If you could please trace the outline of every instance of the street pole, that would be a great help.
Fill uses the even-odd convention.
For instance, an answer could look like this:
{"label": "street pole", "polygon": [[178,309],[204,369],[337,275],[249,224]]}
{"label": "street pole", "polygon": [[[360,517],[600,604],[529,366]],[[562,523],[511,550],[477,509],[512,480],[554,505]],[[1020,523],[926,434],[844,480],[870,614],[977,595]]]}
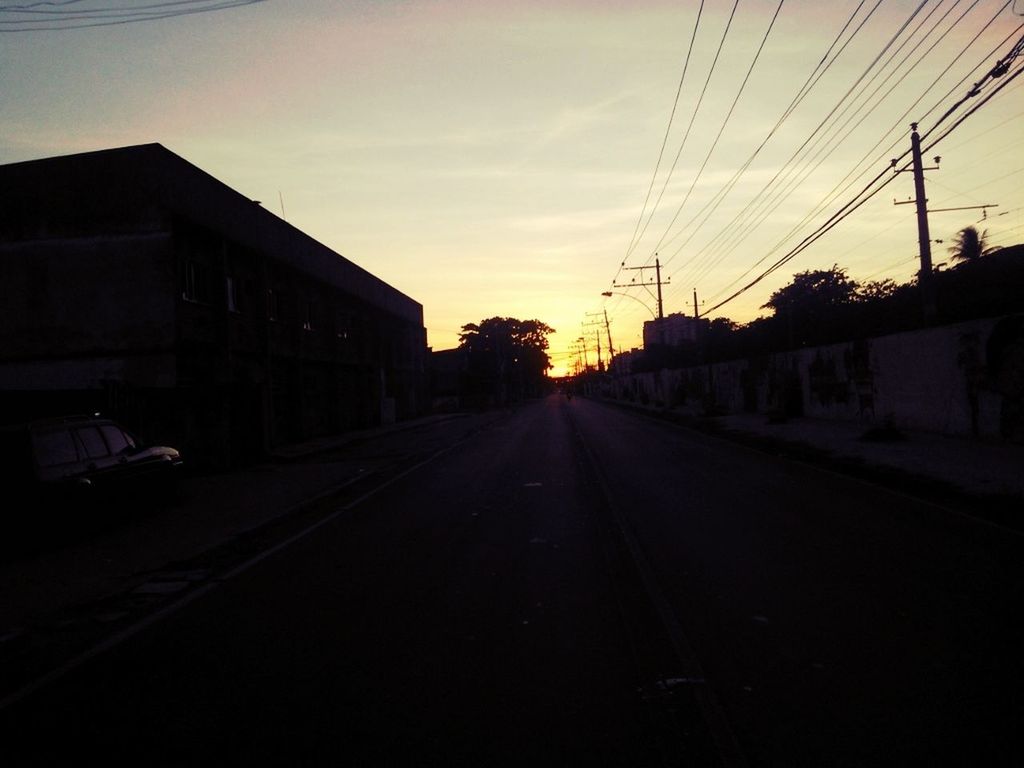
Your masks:
{"label": "street pole", "polygon": [[660,269],[660,260],[656,257],[655,262],[656,275],[657,293],[658,317],[659,321],[664,320],[662,296],[662,285]]}
{"label": "street pole", "polygon": [[[594,332],[597,344],[598,364],[598,370],[603,373],[604,367],[602,356],[600,333],[600,327],[602,323],[600,319],[596,319],[585,324],[586,328],[595,328]],[[587,312],[585,316],[600,318],[601,313],[593,313]],[[607,325],[607,315],[605,310],[604,315],[604,324]],[[609,360],[611,360],[612,353],[609,343]]]}
{"label": "street pole", "polygon": [[606,308],[603,311],[609,351],[610,365],[612,360],[614,359],[614,350],[612,344],[612,339],[610,333],[610,325],[609,323]]}
{"label": "street pole", "polygon": [[911,136],[916,208],[918,226],[921,268],[919,280],[921,287],[926,322],[931,324],[936,314],[936,305],[932,275],[932,266],[928,220],[920,142],[920,137],[917,131],[917,124],[913,123]]}
{"label": "street pole", "polygon": [[[912,131],[911,136],[912,166],[915,194],[915,202],[919,239],[920,267],[918,279],[922,297],[925,322],[930,325],[934,320],[937,310],[934,288],[928,219],[927,201],[923,174],[925,170],[937,170],[940,157],[935,158],[936,166],[924,168],[921,153],[921,141],[916,122],[911,124]],[[902,172],[894,167],[897,161],[893,159],[892,164],[896,173]],[[893,204],[904,204],[912,201],[897,202]]]}
{"label": "street pole", "polygon": [[657,311],[656,322],[658,327],[660,343],[663,347],[665,343],[664,317],[662,293],[662,285],[670,283],[670,277],[663,282],[661,278],[660,263],[660,259],[656,255],[654,268],[656,273],[654,281],[643,282],[643,274],[642,270],[651,268],[650,265],[635,267],[623,267],[624,270],[641,270],[641,282],[638,283],[633,281],[627,284],[613,284],[613,287],[624,288],[650,286],[657,286]]}

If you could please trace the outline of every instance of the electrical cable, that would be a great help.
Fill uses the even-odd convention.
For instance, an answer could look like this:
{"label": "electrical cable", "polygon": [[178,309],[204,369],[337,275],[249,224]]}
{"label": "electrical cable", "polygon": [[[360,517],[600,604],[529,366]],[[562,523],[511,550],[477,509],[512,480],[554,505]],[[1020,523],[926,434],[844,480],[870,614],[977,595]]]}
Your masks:
{"label": "electrical cable", "polygon": [[[683,231],[687,230],[700,216],[704,217],[700,224],[680,247],[680,250],[686,246],[697,232],[717,209],[749,168],[760,153],[796,108],[813,89],[824,75],[840,57],[854,38],[879,7],[881,0],[877,2],[831,60],[829,58],[859,13],[866,0],[862,0],[849,17],[821,59],[805,81],[794,98],[761,143],[733,176],[697,214],[668,241],[670,243]],[[747,209],[743,210],[727,227],[740,220]],[[677,273],[693,261],[692,257],[676,271]]]}
{"label": "electrical cable", "polygon": [[655,252],[659,251],[663,242],[684,208],[703,173],[725,130],[746,87],[784,4],[784,0],[780,0],[775,12],[727,113],[700,167],[695,175],[685,196],[663,234],[654,248]]}
{"label": "electrical cable", "polygon": [[[746,237],[770,216],[795,189],[824,163],[832,149],[846,141],[859,126],[863,124],[893,91],[927,56],[950,31],[951,26],[901,77],[883,96],[840,136],[834,135],[817,152],[810,160],[814,165],[806,167],[794,181],[788,182],[789,187],[775,193],[769,207],[765,209],[739,233],[734,235],[732,244],[716,258],[707,261],[704,267],[694,279],[697,283],[738,247],[740,240]],[[871,169],[867,166],[857,174],[857,169],[862,166],[881,143],[899,127],[898,121],[853,167],[822,199],[820,203],[803,217],[768,255],[780,249],[785,241],[794,236],[814,218],[822,213]],[[904,58],[897,67],[902,66],[946,18],[956,5],[955,3]],[[868,97],[874,97],[887,81],[893,77],[897,70],[893,70]],[[959,22],[980,0],[976,1],[955,23]],[[839,116],[845,115],[846,109]]]}
{"label": "electrical cable", "polygon": [[0,33],[55,31],[118,25],[167,19],[240,7],[260,3],[267,0],[179,0],[132,7],[113,7],[74,9],[34,10],[40,5],[69,5],[79,0],[69,0],[63,3],[33,3],[20,6],[0,6],[0,13],[28,14],[30,18],[0,19]]}
{"label": "electrical cable", "polygon": [[[816,215],[817,211],[812,211],[812,214],[810,214],[796,227],[772,249],[762,259],[757,262],[741,276],[734,280],[727,286],[716,294],[714,295],[716,296],[720,295],[741,280],[773,253],[779,250],[785,240],[794,235],[796,231],[797,231],[808,222],[811,216]],[[824,204],[826,206],[836,199],[842,194],[846,192],[853,184],[857,182],[857,179],[862,178],[868,169],[866,169],[856,176],[857,177],[849,181],[842,189],[837,192],[838,187],[843,184],[843,182],[850,178],[856,170],[856,165],[854,170],[850,172],[844,180],[839,182],[839,183],[828,196],[826,196]],[[980,31],[956,57],[957,60],[962,57],[967,50],[976,42],[981,33]],[[1005,4],[996,15],[983,27],[982,31],[988,28],[999,14],[1006,8]],[[973,4],[964,15],[963,13],[955,23],[959,23],[963,19],[965,14],[971,10],[974,6]],[[916,100],[915,104],[921,101],[927,93],[927,90],[924,94]],[[975,71],[979,68],[984,65],[984,61],[976,67],[971,71]],[[936,79],[929,88],[929,90],[933,88],[938,81],[938,79]],[[872,150],[870,150],[861,161],[862,162],[870,155]],[[898,144],[900,140],[898,140],[889,148],[890,150]],[[875,146],[877,147],[885,138],[884,136]],[[894,126],[895,127],[888,132],[891,133],[899,126]],[[823,210],[823,206],[819,204],[818,209]],[[994,55],[994,51],[988,57],[990,60],[991,55]],[[909,114],[909,109],[903,115]],[[1005,44],[1005,40],[999,45]],[[929,50],[929,54],[934,47]],[[998,50],[998,46],[997,48],[994,50]],[[768,212],[770,215],[771,211]]]}
{"label": "electrical cable", "polygon": [[[837,225],[879,192],[895,179],[894,175],[869,192],[870,185],[876,183],[882,178],[881,173],[856,197],[836,213],[822,226],[753,280],[737,291],[705,311],[705,316],[715,311],[748,290],[789,261]],[[930,151],[1006,87],[1024,71],[1024,64],[1011,74],[1007,69],[995,76],[1006,78],[981,101],[977,103],[950,126],[927,146],[923,144],[925,136],[932,134],[934,128],[922,137],[922,154]],[[1001,68],[1005,60],[1001,60],[993,72]],[[942,119],[946,119],[951,114],[947,111]],[[1024,38],[1020,43],[1024,46]]]}
{"label": "electrical cable", "polygon": [[[836,103],[830,111],[775,175],[727,227],[738,221],[744,221],[737,233],[732,234],[733,241],[728,250],[713,262],[717,264],[739,245],[740,240],[746,237],[770,215],[817,166],[807,167],[792,181],[796,162],[805,162],[805,158],[819,146],[826,131],[832,131],[827,126],[837,113],[842,117],[847,110],[840,108],[855,92],[859,86],[893,46],[924,7],[923,1],[913,11],[872,61]],[[729,285],[734,285],[782,247],[783,243],[799,230],[801,223],[742,275]],[[823,154],[824,150],[820,150],[810,161]],[[856,31],[863,29],[863,21]],[[693,262],[692,257],[684,267]],[[716,295],[728,290],[728,286]]]}
{"label": "electrical cable", "polygon": [[[657,160],[641,211],[636,224],[623,262],[630,256],[638,241],[644,234],[637,235],[651,196],[671,130],[693,51],[704,8],[704,0],[701,0],[695,24],[685,59],[683,69]],[[619,273],[618,272],[612,282],[617,278]]]}
{"label": "electrical cable", "polygon": [[[833,149],[846,141],[881,104],[893,91],[923,60],[926,53],[908,70],[869,109],[866,102],[857,108],[863,112],[861,118],[848,127],[844,135],[833,134],[808,162],[812,163],[781,191],[774,193],[767,204],[771,206],[764,210],[753,220],[733,234],[731,246],[723,244],[722,231],[689,260],[688,264],[698,260],[703,262],[703,266],[699,266],[691,282],[698,283],[738,247],[739,243],[770,216],[793,191],[823,164]],[[782,241],[792,236],[828,206],[868,171],[863,171],[841,191],[839,187],[853,175],[858,167],[867,160],[874,148],[871,149],[853,168],[791,232]],[[866,101],[871,101],[886,84],[945,19],[957,4],[959,0],[932,27],[868,96]],[[909,38],[901,44],[878,72],[865,84],[865,89],[871,85],[892,62],[895,57],[938,8],[937,5],[921,22]],[[845,116],[855,104],[856,100],[850,102],[837,116],[837,120]],[[929,50],[934,49],[942,37]],[[855,99],[861,99],[863,91]],[[875,146],[884,141],[884,136]],[[832,132],[836,125],[827,130]],[[718,256],[713,254],[717,248]]]}
{"label": "electrical cable", "polygon": [[[881,5],[882,0],[878,0],[856,27],[830,60],[829,57],[835,49],[862,9],[866,0],[862,0],[848,18],[823,56],[773,128],[748,160],[720,194],[718,201],[707,215],[709,217],[755,159],[777,131],[796,108],[818,83],[827,71],[839,60],[850,44],[854,40]],[[615,312],[621,307],[623,299],[620,297],[612,308]],[[613,284],[624,266],[624,261],[612,281]],[[673,165],[678,162],[681,146]],[[629,310],[636,311],[632,305],[627,305]],[[697,218],[703,213],[703,209],[697,214]],[[708,85],[705,81],[705,91]]]}
{"label": "electrical cable", "polygon": [[[709,85],[714,74],[725,43],[732,25],[739,2],[739,0],[735,0],[732,9],[704,83],[688,125],[669,171],[662,186],[657,199],[644,227],[645,231],[659,204],[664,195],[690,134],[697,116],[700,110]],[[650,264],[650,257],[644,264]]]}

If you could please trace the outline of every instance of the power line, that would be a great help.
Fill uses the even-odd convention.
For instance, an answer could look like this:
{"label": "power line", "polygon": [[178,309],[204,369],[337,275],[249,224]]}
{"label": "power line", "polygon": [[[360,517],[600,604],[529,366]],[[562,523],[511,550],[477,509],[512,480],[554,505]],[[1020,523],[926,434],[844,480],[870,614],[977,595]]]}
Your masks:
{"label": "power line", "polygon": [[[759,213],[757,219],[748,226],[742,237],[747,236],[781,205],[783,201],[827,159],[829,152],[846,141],[853,133],[881,104],[906,77],[914,69],[922,63],[924,59],[950,31],[951,27],[932,46],[875,104],[868,109],[866,103],[861,106],[862,114],[859,120],[851,126],[840,136],[832,131],[839,125],[837,123],[827,130],[833,135],[824,143],[808,161],[815,164],[807,166],[787,188],[774,194],[774,198],[766,209]],[[898,121],[853,167],[850,172],[834,186],[818,205],[805,215],[803,219],[791,229],[768,255],[781,248],[784,242],[794,236],[816,216],[825,210],[854,184],[868,172],[870,166],[865,166],[863,170],[855,176],[858,167],[865,163],[874,151],[899,126]],[[736,235],[732,246],[704,268],[700,275],[704,276],[738,246],[740,237]],[[909,57],[951,12],[952,7],[932,28],[903,60],[899,66],[906,62]],[[897,71],[893,70],[868,98],[873,97]],[[851,103],[837,117],[844,117],[852,105]],[[878,76],[879,71],[866,85],[870,85]],[[889,59],[885,66],[890,63],[899,49]],[[926,22],[931,14],[921,22]],[[975,0],[973,7],[980,0]]]}
{"label": "power line", "polygon": [[[670,133],[686,76],[703,12],[704,0],[701,1],[694,28],[685,59],[683,69],[664,136],[649,187],[629,245],[627,249],[625,258],[629,257],[643,233],[637,234],[644,216],[658,174]],[[617,273],[612,282],[619,277]],[[646,230],[646,223],[643,229]]]}
{"label": "power line", "polygon": [[[863,7],[866,0],[861,0],[835,38],[790,104],[760,145],[734,176],[716,196],[718,200],[705,206],[681,231],[688,227],[711,206],[704,221],[710,216],[739,180],[774,135],[796,108],[813,89],[824,75],[841,56],[866,23],[874,14],[881,4],[882,0],[877,1],[831,59],[829,58]],[[672,167],[674,169],[683,148],[681,144]],[[624,260],[620,265],[612,282],[617,278],[625,264]],[[617,311],[623,302],[619,297],[612,311]],[[700,105],[699,100],[689,127],[692,128],[693,120]],[[705,85],[705,92],[713,70],[713,66]],[[668,182],[667,178],[662,190],[662,195]],[[690,135],[688,127],[686,136]]]}
{"label": "power line", "polygon": [[700,94],[698,98],[685,133],[677,151],[671,167],[663,183],[657,199],[645,225],[644,231],[650,222],[667,188],[700,110],[709,85],[713,76],[733,22],[739,1],[735,0],[726,25]]}
{"label": "power line", "polygon": [[[781,248],[784,242],[792,237],[816,215],[834,202],[854,184],[868,172],[869,166],[865,167],[860,173],[854,176],[857,167],[866,161],[873,151],[885,140],[885,135],[884,137],[855,164],[854,169],[842,180],[836,185],[830,193],[823,198],[823,202],[813,210],[796,226],[784,237],[780,240],[778,244],[740,276],[722,290],[718,292],[715,296],[721,295],[731,287],[742,280],[745,276],[749,274],[766,259]],[[782,200],[777,196],[782,193],[776,193],[776,199],[772,202],[772,207],[765,211],[764,209],[758,214],[759,218],[755,220],[754,224],[758,225],[780,205]],[[982,32],[979,32],[956,57],[957,61],[976,42]],[[958,18],[954,24],[959,23],[964,17],[977,3],[976,1],[968,10]],[[734,235],[734,241],[729,252],[737,247],[740,235]],[[752,225],[747,227],[741,236],[746,237],[753,230],[754,226]],[[715,262],[715,264],[719,263],[729,253],[727,252],[719,257]],[[983,27],[982,31],[988,28],[992,23],[996,17],[994,17]],[[915,104],[920,102],[928,92],[926,91],[916,100]],[[886,134],[887,136],[897,129],[898,125],[890,129]],[[932,89],[937,84],[938,78],[930,85],[928,90]],[[791,183],[790,190],[785,193],[786,197],[790,194],[795,185]],[[906,118],[913,106],[903,114],[902,119]],[[975,67],[973,72],[984,65],[984,61]],[[894,142],[889,148],[890,152],[895,147],[898,142]],[[986,60],[990,60],[995,51],[986,56]],[[922,56],[914,66],[920,64],[924,57]],[[1010,38],[1006,38],[999,46],[1003,45]],[[935,49],[933,45],[925,55]],[[1000,13],[1007,7],[1004,5],[999,12]],[[867,115],[865,115],[860,122],[866,119]],[[805,179],[807,174],[805,171],[804,175]],[[947,32],[942,37],[949,33]],[[841,190],[840,188],[845,183]]]}
{"label": "power line", "polygon": [[48,10],[37,10],[42,5],[61,6],[76,4],[81,0],[65,0],[65,2],[38,2],[14,6],[0,6],[0,14],[11,14],[18,18],[0,18],[0,33],[47,31],[58,31],[162,20],[184,16],[223,10],[264,2],[266,0],[180,0],[150,4],[142,6],[112,6],[92,8],[72,9],[60,7]]}
{"label": "power line", "polygon": [[[669,239],[666,244],[670,243],[703,215],[703,220],[691,233],[689,237],[681,244],[672,257],[688,245],[692,239],[729,194],[760,153],[796,108],[813,89],[825,74],[841,56],[852,41],[881,4],[879,0],[842,45],[837,53],[829,60],[830,56],[856,18],[864,4],[862,0],[847,20],[815,68],[808,77],[786,109],[760,144],[733,176],[704,207]],[[719,235],[742,218],[754,201],[753,201],[733,219]],[[677,274],[691,264],[700,254],[695,254],[673,274]]]}
{"label": "power line", "polygon": [[780,0],[770,23],[753,58],[744,78],[711,146],[708,151],[683,200],[654,249],[658,251],[672,227],[688,201],[697,183],[701,177],[724,132],[747,85],[782,8],[785,0]]}
{"label": "power line", "polygon": [[[827,222],[753,280],[737,291],[705,311],[705,315],[715,311],[748,290],[789,261],[816,241],[850,215],[895,179],[895,175],[880,183],[883,174],[878,174],[862,192],[833,215]],[[960,117],[937,138],[926,146],[922,145],[922,152],[928,152],[1006,87],[1017,77],[1024,72],[1024,64],[1015,71],[1004,70],[994,77],[1005,77],[988,95]],[[1014,49],[1014,59],[1020,53],[1020,49],[1024,48],[1024,37]],[[1006,58],[999,62],[986,79],[1002,68]],[[922,137],[922,140],[934,131],[935,127]],[[878,182],[876,189],[870,187]],[[943,119],[949,116],[948,110]]]}
{"label": "power line", "polygon": [[[881,57],[880,53],[875,60],[811,133],[803,143],[783,165],[779,171],[754,197],[748,204],[703,250],[707,251],[716,246],[720,250],[724,247],[729,249],[713,263],[719,263],[730,251],[738,245],[739,240],[748,235],[770,214],[773,208],[765,211],[764,207],[773,205],[777,207],[791,192],[801,179],[794,183],[786,181],[792,174],[796,162],[820,142],[820,138],[816,140],[842,104],[847,100],[858,84],[874,66]],[[879,2],[857,27],[843,48],[863,29],[864,25],[880,4]],[[773,187],[777,187],[781,184],[790,184],[788,191],[784,186],[781,191],[769,192]],[[724,237],[732,235],[733,245],[729,247],[724,245]],[[696,254],[683,265],[680,270],[692,263],[701,254]],[[745,222],[738,230],[734,230],[733,226],[740,221]],[[680,248],[684,247],[696,233],[695,231]],[[895,35],[887,47],[896,39]],[[715,246],[716,240],[720,245]]]}
{"label": "power line", "polygon": [[[823,161],[829,144],[818,150],[822,142],[833,130],[836,120],[844,116],[852,104],[851,97],[924,7],[923,1],[914,10],[871,62],[775,175],[754,197],[748,204],[703,250],[717,248],[719,253],[699,274],[705,274],[724,260],[735,248],[770,216],[784,201]],[[773,248],[730,285],[734,285],[755,269],[799,231],[817,211],[812,211]],[[853,33],[856,34],[862,30],[867,20],[866,17]],[[804,170],[796,171],[799,163],[805,163]],[[684,268],[694,261],[695,256],[679,269]],[[737,222],[743,222],[737,230],[733,228]],[[806,165],[816,161],[818,165]],[[848,107],[840,109],[845,102]],[[873,82],[871,78],[865,88]],[[823,209],[820,204],[816,210]],[[834,143],[834,137],[828,140]]]}

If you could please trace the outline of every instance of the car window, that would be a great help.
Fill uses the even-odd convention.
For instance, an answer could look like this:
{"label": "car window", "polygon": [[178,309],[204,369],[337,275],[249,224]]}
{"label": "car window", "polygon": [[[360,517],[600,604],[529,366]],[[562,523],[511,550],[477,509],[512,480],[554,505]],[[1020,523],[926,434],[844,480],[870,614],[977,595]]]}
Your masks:
{"label": "car window", "polygon": [[102,435],[97,427],[82,427],[75,430],[76,434],[82,445],[88,458],[101,458],[109,455],[106,444],[103,439]]}
{"label": "car window", "polygon": [[72,437],[68,430],[58,430],[32,434],[33,447],[39,466],[46,467],[54,466],[78,461],[78,453]]}
{"label": "car window", "polygon": [[114,425],[104,425],[99,428],[109,448],[111,454],[119,454],[127,448],[134,447],[134,442],[130,436],[118,427]]}

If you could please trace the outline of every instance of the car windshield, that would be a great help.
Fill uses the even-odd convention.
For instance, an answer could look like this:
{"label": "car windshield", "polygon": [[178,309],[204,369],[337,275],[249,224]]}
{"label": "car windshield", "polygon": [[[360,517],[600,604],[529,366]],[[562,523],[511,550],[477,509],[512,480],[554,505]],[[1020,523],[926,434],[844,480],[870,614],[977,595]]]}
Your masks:
{"label": "car windshield", "polygon": [[102,437],[98,428],[94,426],[88,426],[76,430],[77,436],[85,450],[86,454],[89,458],[100,458],[109,455],[108,448]]}
{"label": "car windshield", "polygon": [[78,461],[78,454],[70,432],[65,429],[38,433],[32,435],[34,451],[40,466],[47,467]]}
{"label": "car windshield", "polygon": [[118,454],[130,448],[134,448],[136,444],[133,438],[127,433],[115,425],[102,425],[100,429],[112,454]]}

